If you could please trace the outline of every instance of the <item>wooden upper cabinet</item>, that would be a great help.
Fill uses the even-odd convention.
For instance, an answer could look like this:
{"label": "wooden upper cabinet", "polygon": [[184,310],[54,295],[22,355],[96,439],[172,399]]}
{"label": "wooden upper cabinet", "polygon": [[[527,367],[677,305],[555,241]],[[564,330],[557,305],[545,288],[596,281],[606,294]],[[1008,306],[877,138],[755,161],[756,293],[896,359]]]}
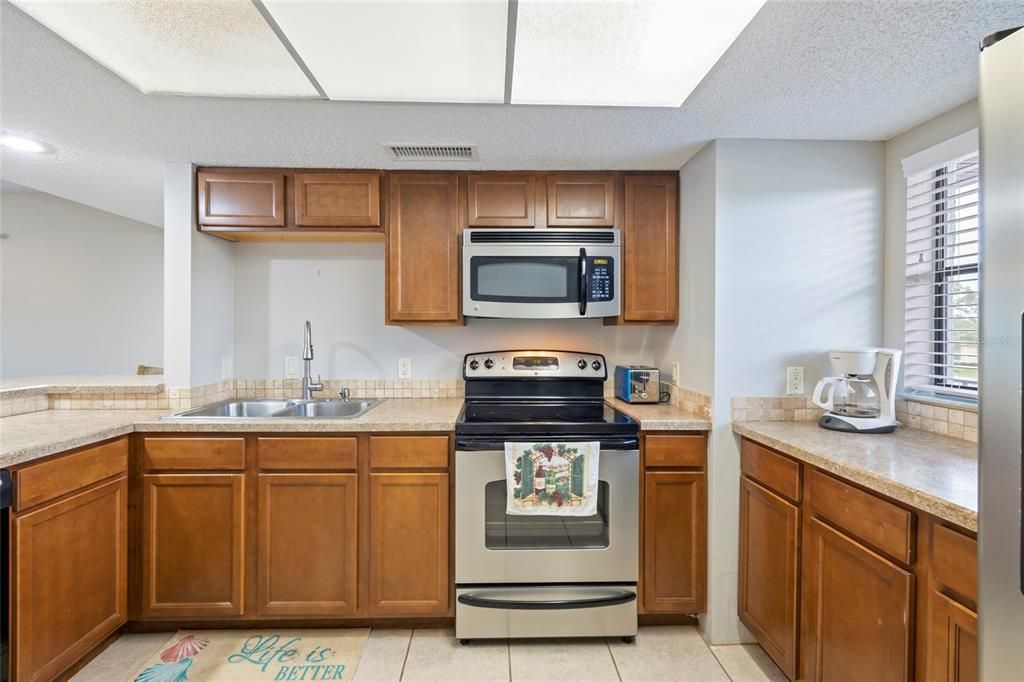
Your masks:
{"label": "wooden upper cabinet", "polygon": [[622,318],[624,322],[674,322],[678,321],[679,295],[678,272],[679,253],[678,234],[678,174],[665,175],[628,175],[624,177],[623,268],[623,295]]}
{"label": "wooden upper cabinet", "polygon": [[797,506],[744,476],[740,484],[740,527],[738,611],[740,619],[751,631],[769,655],[791,680],[797,677],[799,573],[799,557],[800,511]]}
{"label": "wooden upper cabinet", "polygon": [[386,257],[387,323],[419,322],[432,323],[456,323],[460,321],[459,306],[459,176],[449,173],[414,173],[410,174],[395,174],[390,177],[389,200],[389,219]]}
{"label": "wooden upper cabinet", "polygon": [[644,612],[700,613],[705,610],[706,558],[706,480],[703,471],[647,471],[644,475],[643,576],[642,596]]}
{"label": "wooden upper cabinet", "polygon": [[198,221],[200,225],[211,226],[254,227],[283,227],[285,223],[285,174],[281,172],[238,172],[202,171],[197,174],[198,192]]}
{"label": "wooden upper cabinet", "polygon": [[484,173],[469,175],[467,188],[468,202],[467,222],[470,227],[535,227],[536,177],[532,175],[520,174]]}
{"label": "wooden upper cabinet", "polygon": [[552,174],[547,176],[547,223],[549,227],[611,227],[615,225],[615,174]]}
{"label": "wooden upper cabinet", "polygon": [[127,619],[127,477],[123,477],[16,517],[13,522],[13,552],[11,558],[14,597],[12,638],[14,657],[13,679],[28,682],[58,680],[66,670],[117,630]]}
{"label": "wooden upper cabinet", "polygon": [[354,473],[275,473],[258,475],[258,589],[257,614],[261,616],[340,616],[355,615],[357,606],[358,475]]}
{"label": "wooden upper cabinet", "polygon": [[142,477],[142,617],[174,618],[237,617],[244,612],[244,474],[147,474]]}
{"label": "wooden upper cabinet", "polygon": [[897,682],[909,679],[911,652],[914,576],[886,558],[815,518],[810,518],[804,529],[802,630],[803,680],[871,680],[881,682]]}
{"label": "wooden upper cabinet", "polygon": [[295,224],[300,227],[379,227],[381,223],[381,173],[318,172],[314,173],[295,173],[294,178],[294,202]]}

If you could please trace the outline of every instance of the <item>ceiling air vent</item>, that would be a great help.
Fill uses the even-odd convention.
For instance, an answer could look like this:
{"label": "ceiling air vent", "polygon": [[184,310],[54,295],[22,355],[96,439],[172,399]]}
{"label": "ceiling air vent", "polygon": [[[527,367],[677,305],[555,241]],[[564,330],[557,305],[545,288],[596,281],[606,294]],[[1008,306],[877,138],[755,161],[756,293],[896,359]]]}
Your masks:
{"label": "ceiling air vent", "polygon": [[391,144],[386,145],[395,160],[404,161],[473,161],[477,160],[476,149],[474,145],[414,145]]}

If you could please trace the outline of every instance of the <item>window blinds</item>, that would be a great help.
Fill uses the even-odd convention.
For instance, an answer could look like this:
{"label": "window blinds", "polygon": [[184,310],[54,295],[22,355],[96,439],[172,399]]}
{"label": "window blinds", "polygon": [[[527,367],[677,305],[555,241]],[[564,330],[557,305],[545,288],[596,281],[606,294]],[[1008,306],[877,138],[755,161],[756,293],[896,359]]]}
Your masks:
{"label": "window blinds", "polygon": [[978,385],[979,329],[978,325],[979,241],[979,168],[977,150],[909,175],[907,186],[907,228],[905,348],[905,385],[907,389],[976,398]]}

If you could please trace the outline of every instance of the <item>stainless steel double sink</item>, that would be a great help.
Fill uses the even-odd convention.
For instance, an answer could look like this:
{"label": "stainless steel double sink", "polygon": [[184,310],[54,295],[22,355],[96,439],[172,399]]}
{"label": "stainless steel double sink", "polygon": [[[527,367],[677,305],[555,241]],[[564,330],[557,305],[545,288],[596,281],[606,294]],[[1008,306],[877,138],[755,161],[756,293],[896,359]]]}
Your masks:
{"label": "stainless steel double sink", "polygon": [[231,399],[174,414],[164,418],[207,420],[238,419],[307,418],[321,418],[350,419],[360,416],[380,403],[380,400],[274,399],[257,399],[245,400]]}

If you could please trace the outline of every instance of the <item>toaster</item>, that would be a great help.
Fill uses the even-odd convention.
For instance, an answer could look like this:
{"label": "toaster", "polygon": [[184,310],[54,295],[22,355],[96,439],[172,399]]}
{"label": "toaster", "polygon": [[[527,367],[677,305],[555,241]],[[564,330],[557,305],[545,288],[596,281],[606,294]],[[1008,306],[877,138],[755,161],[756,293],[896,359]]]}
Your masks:
{"label": "toaster", "polygon": [[660,396],[660,369],[651,366],[635,365],[622,366],[620,365],[615,368],[614,381],[615,396],[624,401],[632,403],[658,403]]}

